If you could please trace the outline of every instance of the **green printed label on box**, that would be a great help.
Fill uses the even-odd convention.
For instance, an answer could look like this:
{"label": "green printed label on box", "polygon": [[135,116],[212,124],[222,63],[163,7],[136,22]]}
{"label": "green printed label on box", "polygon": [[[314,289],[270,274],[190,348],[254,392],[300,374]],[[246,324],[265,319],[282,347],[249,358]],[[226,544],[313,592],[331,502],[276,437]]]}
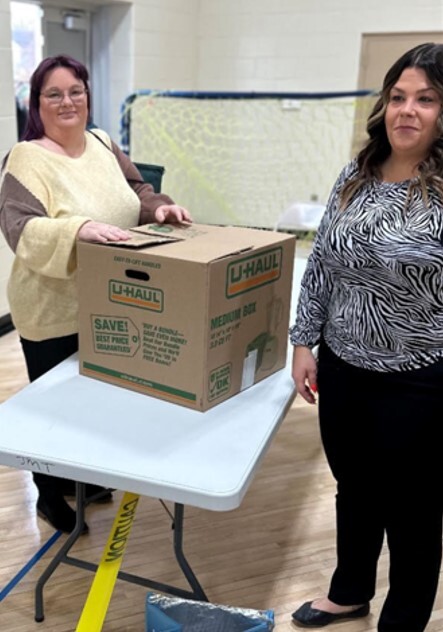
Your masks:
{"label": "green printed label on box", "polygon": [[136,385],[153,394],[158,394],[166,396],[170,399],[179,401],[180,400],[192,402],[196,402],[196,394],[147,379],[91,363],[87,362],[83,362],[83,368],[87,374],[98,376],[110,376],[116,379],[118,383]]}
{"label": "green printed label on box", "polygon": [[109,300],[112,302],[160,313],[164,311],[164,296],[163,291],[157,288],[149,287],[132,283],[111,279],[108,286],[109,292]]}
{"label": "green printed label on box", "polygon": [[275,247],[259,254],[252,255],[239,259],[228,265],[227,269],[226,286],[226,298],[232,298],[276,281],[280,278],[282,270],[282,247]]}
{"label": "green printed label on box", "polygon": [[208,400],[211,401],[224,395],[230,391],[231,387],[231,378],[232,364],[228,363],[215,369],[209,374],[209,385]]}
{"label": "green printed label on box", "polygon": [[91,319],[92,332],[94,347],[94,351],[98,353],[131,357],[135,355],[139,348],[140,344],[140,337],[138,329],[130,319],[125,317],[118,317],[92,314]]}
{"label": "green printed label on box", "polygon": [[143,360],[157,364],[169,366],[177,361],[183,348],[188,342],[183,333],[176,329],[145,323],[143,325]]}

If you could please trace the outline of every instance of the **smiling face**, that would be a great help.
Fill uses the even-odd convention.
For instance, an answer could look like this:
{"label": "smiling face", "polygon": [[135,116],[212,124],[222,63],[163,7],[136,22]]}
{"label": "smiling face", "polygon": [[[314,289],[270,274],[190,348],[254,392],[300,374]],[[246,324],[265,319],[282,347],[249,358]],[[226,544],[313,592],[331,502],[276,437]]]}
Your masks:
{"label": "smiling face", "polygon": [[[40,92],[40,105],[39,112],[46,136],[55,137],[64,132],[75,129],[85,129],[88,117],[87,95],[83,81],[77,78],[69,68],[59,67],[48,73]],[[56,97],[64,95],[61,101]]]}
{"label": "smiling face", "polygon": [[385,124],[387,136],[394,156],[415,160],[418,163],[428,155],[431,145],[439,134],[438,125],[438,119],[442,108],[441,97],[429,81],[425,72],[419,68],[411,67],[404,70],[390,92],[385,115]]}

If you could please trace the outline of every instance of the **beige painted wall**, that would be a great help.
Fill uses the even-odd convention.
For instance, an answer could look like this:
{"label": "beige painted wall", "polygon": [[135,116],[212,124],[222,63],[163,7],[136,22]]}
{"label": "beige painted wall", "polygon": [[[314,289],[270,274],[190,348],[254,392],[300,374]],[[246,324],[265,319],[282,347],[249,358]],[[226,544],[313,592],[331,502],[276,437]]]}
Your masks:
{"label": "beige painted wall", "polygon": [[[14,95],[12,69],[11,36],[10,29],[9,0],[0,0],[0,122],[0,160],[5,155],[10,147],[16,140],[16,128]],[[0,233],[0,317],[9,312],[6,296],[6,286],[12,260],[12,253]]]}
{"label": "beige painted wall", "polygon": [[197,84],[198,66],[197,62],[199,42],[199,7],[206,0],[135,0],[133,19],[133,36],[134,58],[133,62],[134,80],[134,89],[152,88],[190,90],[195,89]]}
{"label": "beige painted wall", "polygon": [[371,32],[431,31],[443,29],[443,0],[428,0],[418,3],[414,0],[303,0],[202,0],[200,8],[200,35],[197,84],[199,89],[215,90],[276,91],[338,91],[355,90],[357,83],[361,34]]}

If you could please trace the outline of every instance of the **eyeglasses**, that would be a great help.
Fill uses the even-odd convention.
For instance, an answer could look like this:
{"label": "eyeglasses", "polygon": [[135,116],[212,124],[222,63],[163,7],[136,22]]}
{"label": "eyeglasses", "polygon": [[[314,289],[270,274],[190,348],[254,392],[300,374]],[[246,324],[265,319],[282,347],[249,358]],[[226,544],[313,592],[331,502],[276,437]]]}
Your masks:
{"label": "eyeglasses", "polygon": [[88,89],[81,87],[75,87],[68,91],[64,92],[59,91],[54,89],[49,91],[45,93],[41,93],[42,96],[48,100],[50,104],[58,105],[62,103],[66,95],[73,103],[78,103],[82,102]]}

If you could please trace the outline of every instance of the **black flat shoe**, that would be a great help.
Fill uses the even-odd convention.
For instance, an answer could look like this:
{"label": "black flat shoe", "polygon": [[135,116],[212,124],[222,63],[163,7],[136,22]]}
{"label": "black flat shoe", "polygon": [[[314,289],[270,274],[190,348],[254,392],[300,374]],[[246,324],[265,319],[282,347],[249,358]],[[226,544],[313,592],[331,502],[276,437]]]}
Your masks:
{"label": "black flat shoe", "polygon": [[[100,504],[104,504],[112,502],[113,497],[112,494],[112,490],[98,485],[85,483],[85,498],[87,502],[92,502]],[[61,487],[63,495],[67,497],[75,497],[76,493],[76,482],[72,480],[64,479]]]}
{"label": "black flat shoe", "polygon": [[370,610],[369,602],[353,611],[334,614],[335,613],[329,613],[312,607],[312,601],[305,603],[291,615],[294,623],[302,627],[323,627],[335,622],[348,619],[355,619],[364,617],[368,615]]}
{"label": "black flat shoe", "polygon": [[[37,501],[37,515],[42,519],[49,523],[54,529],[62,531],[66,533],[71,533],[74,529],[76,522],[76,513],[67,503],[62,496],[54,496],[50,498],[39,497]],[[83,535],[89,531],[88,525],[85,522],[82,532]]]}

